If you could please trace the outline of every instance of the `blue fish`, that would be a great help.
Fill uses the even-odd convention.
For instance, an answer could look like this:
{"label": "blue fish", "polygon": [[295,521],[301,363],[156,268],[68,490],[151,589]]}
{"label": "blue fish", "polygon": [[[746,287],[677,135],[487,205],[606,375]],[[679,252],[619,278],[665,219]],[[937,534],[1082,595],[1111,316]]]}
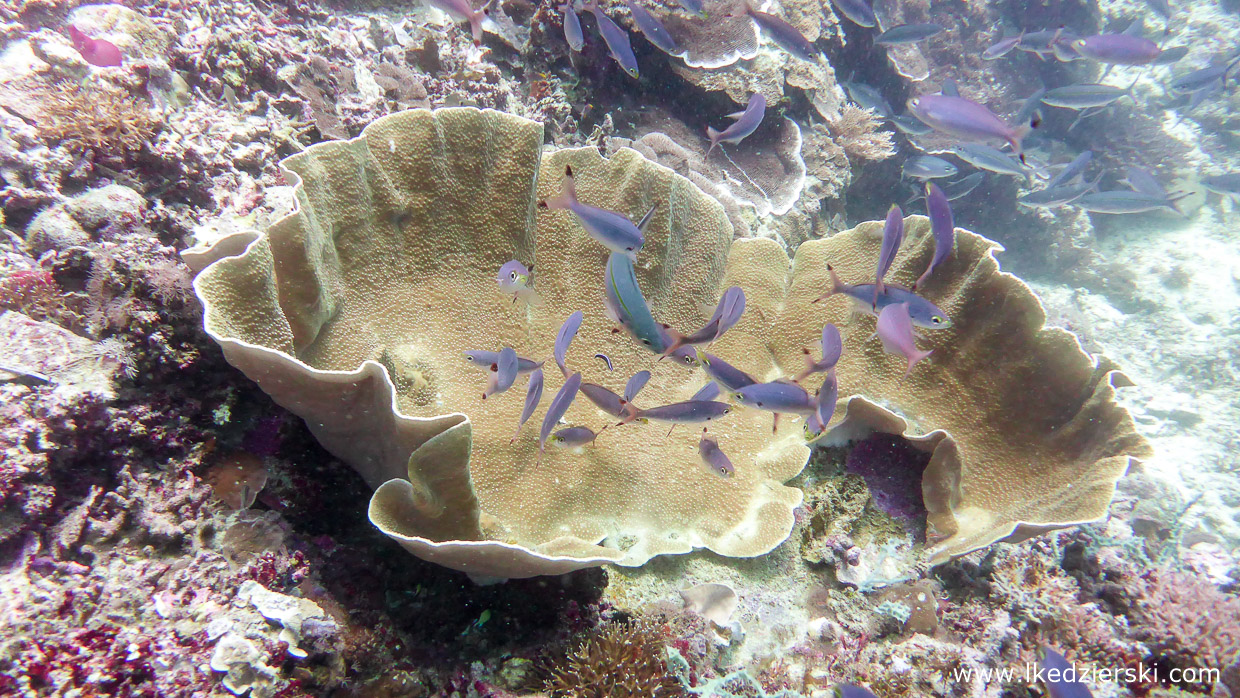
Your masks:
{"label": "blue fish", "polygon": [[651,377],[651,372],[647,370],[643,370],[636,373],[628,380],[626,384],[623,398],[626,403],[631,402],[640,392],[645,386]]}
{"label": "blue fish", "polygon": [[606,427],[597,433],[587,427],[578,426],[565,428],[557,431],[550,437],[549,441],[554,445],[560,447],[567,448],[579,446],[594,442],[598,436]]}
{"label": "blue fish", "polygon": [[933,270],[952,253],[954,246],[954,219],[950,204],[945,193],[936,185],[929,182],[926,187],[926,202],[935,244],[934,254],[927,268],[912,285],[913,290],[923,283]]}
{"label": "blue fish", "polygon": [[627,217],[622,214],[608,210],[583,204],[578,201],[575,190],[574,177],[571,166],[566,166],[561,194],[540,202],[539,207],[556,210],[568,210],[572,212],[589,235],[612,252],[623,254],[635,260],[637,254],[644,244],[644,231],[658,205],[653,206],[639,224],[635,224]]}
{"label": "blue fish", "polygon": [[568,1],[561,9],[563,13],[563,21],[565,38],[571,49],[580,53],[584,45],[584,35],[580,20],[573,7],[572,0]]}
{"label": "blue fish", "polygon": [[637,61],[632,49],[628,34],[602,11],[595,0],[590,0],[583,5],[584,10],[591,12],[594,16],[600,32],[613,58],[627,74],[634,78],[640,77]]}
{"label": "blue fish", "polygon": [[717,440],[707,436],[703,428],[703,435],[699,441],[698,452],[701,458],[711,471],[722,477],[730,477],[734,474],[735,470],[730,460],[719,447]]}
{"label": "blue fish", "polygon": [[539,451],[541,455],[545,448],[546,442],[553,428],[565,414],[575,399],[582,384],[582,375],[578,372],[569,377],[553,399],[550,404],[541,426]]}
{"label": "blue fish", "polygon": [[521,430],[536,409],[541,399],[544,385],[544,375],[540,368],[531,373],[524,406],[517,429],[509,443],[514,443],[519,435]]}
{"label": "blue fish", "polygon": [[1079,680],[1080,672],[1060,653],[1043,645],[1042,650],[1043,657],[1040,663],[1042,681],[1046,688],[1049,698],[1092,698],[1092,694],[1086,685]]}
{"label": "blue fish", "polygon": [[643,410],[639,409],[629,418],[625,419],[622,423],[635,420],[642,421],[660,421],[678,424],[708,422],[731,413],[731,407],[728,403],[713,401],[685,401]]}
{"label": "blue fish", "polygon": [[754,93],[749,99],[746,107],[743,111],[729,114],[728,118],[735,119],[734,123],[721,132],[711,127],[706,128],[710,144],[707,155],[721,142],[733,144],[739,143],[746,137],[752,134],[760,125],[763,120],[767,103],[765,97],[759,93]]}
{"label": "blue fish", "polygon": [[838,329],[834,324],[828,323],[823,328],[822,337],[820,345],[822,350],[823,356],[820,361],[813,361],[810,349],[804,349],[807,367],[804,371],[794,378],[794,382],[798,383],[814,373],[826,372],[830,376],[834,376],[834,369],[841,357],[843,349],[842,338]]}
{"label": "blue fish", "polygon": [[873,295],[872,308],[876,310],[878,305],[878,299],[884,288],[883,278],[894,261],[904,236],[904,223],[903,214],[900,208],[893,204],[889,209],[885,222],[883,240],[876,271],[876,281]]}
{"label": "blue fish", "polygon": [[661,325],[655,321],[637,283],[633,261],[628,256],[612,252],[609,256],[605,273],[605,289],[609,313],[615,313],[613,318],[618,322],[645,346],[655,352],[662,354],[667,348],[668,336]]}
{"label": "blue fish", "polygon": [[510,347],[504,347],[499,353],[496,361],[495,368],[489,376],[487,389],[482,396],[484,400],[491,395],[505,392],[511,387],[515,380],[518,370],[518,358],[514,350]]}
{"label": "blue fish", "polygon": [[768,383],[759,383],[743,387],[733,392],[733,397],[743,405],[772,412],[807,414],[814,412],[817,406],[815,401],[804,388],[790,382],[777,381]]}
{"label": "blue fish", "polygon": [[699,363],[704,369],[710,378],[729,391],[734,392],[746,386],[756,384],[755,380],[746,373],[732,366],[718,357],[708,353],[698,350],[696,354]]}
{"label": "blue fish", "polygon": [[565,378],[569,376],[565,363],[567,350],[573,339],[579,331],[583,318],[582,311],[574,311],[563,323],[558,333],[554,346],[554,358]]}
{"label": "blue fish", "polygon": [[666,28],[654,15],[632,0],[625,0],[636,25],[646,38],[658,48],[671,55],[680,55],[681,50]]}
{"label": "blue fish", "polygon": [[952,326],[951,321],[941,309],[907,289],[891,284],[886,284],[882,293],[878,295],[877,304],[872,304],[874,289],[874,284],[864,284],[848,285],[841,282],[832,267],[827,265],[831,277],[832,289],[814,300],[815,303],[837,294],[844,294],[852,299],[868,312],[879,311],[891,304],[906,303],[909,307],[909,313],[914,324],[919,327],[933,329],[945,329]]}

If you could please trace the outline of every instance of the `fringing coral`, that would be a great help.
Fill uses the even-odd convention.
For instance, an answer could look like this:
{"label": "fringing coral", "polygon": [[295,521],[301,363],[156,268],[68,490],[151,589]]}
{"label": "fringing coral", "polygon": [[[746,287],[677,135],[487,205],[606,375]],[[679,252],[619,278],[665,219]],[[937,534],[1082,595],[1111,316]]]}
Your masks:
{"label": "fringing coral", "polygon": [[581,639],[563,659],[548,666],[544,688],[552,698],[672,698],[686,695],[681,685],[668,670],[666,647],[657,623],[647,619],[638,619],[627,623],[617,622],[608,623]]}
{"label": "fringing coral", "polygon": [[79,153],[92,152],[97,156],[115,155],[124,157],[140,151],[163,126],[160,120],[151,110],[149,104],[121,90],[90,83],[62,81],[49,86],[42,95],[38,118],[38,128],[45,139],[62,144],[71,151]]}

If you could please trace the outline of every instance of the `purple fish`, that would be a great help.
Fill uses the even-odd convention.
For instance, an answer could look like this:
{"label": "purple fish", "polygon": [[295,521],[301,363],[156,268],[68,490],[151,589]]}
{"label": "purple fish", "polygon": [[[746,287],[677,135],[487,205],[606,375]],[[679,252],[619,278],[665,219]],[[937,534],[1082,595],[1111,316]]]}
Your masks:
{"label": "purple fish", "polygon": [[639,76],[638,64],[629,39],[628,33],[620,27],[601,10],[595,0],[590,0],[583,5],[583,9],[592,13],[596,20],[600,32],[613,58],[627,74],[634,78]]}
{"label": "purple fish", "polygon": [[838,329],[834,324],[828,323],[823,328],[821,343],[823,355],[822,360],[815,362],[811,357],[811,352],[807,349],[803,349],[808,367],[793,380],[798,383],[813,373],[827,372],[829,376],[834,376],[834,369],[843,353],[842,338]]}
{"label": "purple fish", "polygon": [[931,354],[932,350],[923,351],[916,348],[913,330],[913,323],[909,314],[909,307],[907,303],[894,303],[883,308],[877,319],[876,334],[881,341],[884,349],[887,353],[905,356],[908,362],[906,377],[917,363]]}
{"label": "purple fish", "polygon": [[514,350],[510,347],[504,347],[499,353],[493,370],[489,377],[487,389],[482,396],[484,400],[490,395],[502,393],[509,389],[514,382],[518,371],[518,358]]}
{"label": "purple fish", "polygon": [[904,236],[904,225],[903,214],[900,208],[893,204],[889,209],[885,222],[883,240],[876,272],[876,281],[871,308],[877,310],[878,300],[884,289],[883,279],[895,259]]}
{"label": "purple fish", "polygon": [[482,22],[486,17],[492,0],[489,0],[480,10],[474,10],[467,0],[427,0],[428,4],[444,12],[456,20],[469,22],[473,39],[475,46],[481,46],[482,40]]}
{"label": "purple fish", "polygon": [[981,57],[985,60],[994,60],[1007,54],[1013,50],[1021,41],[1023,37],[1023,32],[1022,34],[1005,38],[997,42],[986,49],[982,52]]}
{"label": "purple fish", "polygon": [[810,442],[819,437],[824,431],[834,414],[838,397],[838,384],[833,372],[825,378],[817,394],[815,411],[806,420],[804,428],[806,441]]}
{"label": "purple fish", "polygon": [[[747,1],[745,7],[745,13],[778,45],[793,56],[806,61],[813,62],[817,60],[818,52],[799,30],[785,20],[777,16],[756,10]],[[863,0],[850,0],[855,3]]]}
{"label": "purple fish", "polygon": [[626,406],[626,401],[612,391],[600,385],[592,383],[582,383],[579,390],[593,403],[605,412],[618,417],[622,417],[630,413],[633,409]]}
{"label": "purple fish", "polygon": [[613,252],[625,255],[634,260],[644,243],[644,231],[658,205],[653,206],[639,224],[634,224],[628,217],[616,212],[583,204],[578,201],[575,190],[574,177],[571,166],[566,166],[561,194],[541,202],[539,206],[543,208],[568,210],[572,212],[589,235]]}
{"label": "purple fish", "polygon": [[668,354],[678,363],[690,367],[696,367],[698,363],[696,351],[696,347],[688,345],[673,351]]}
{"label": "purple fish", "polygon": [[702,460],[711,471],[722,477],[731,477],[734,473],[734,468],[729,458],[722,452],[716,440],[706,435],[705,429],[703,429],[703,435],[699,441],[698,452]]}
{"label": "purple fish", "polygon": [[638,28],[652,44],[671,55],[677,55],[682,51],[665,27],[654,15],[632,0],[624,0],[627,5]]}
{"label": "purple fish", "polygon": [[851,21],[863,27],[868,28],[876,27],[878,23],[877,18],[869,3],[864,0],[831,0],[831,4],[838,11]]}
{"label": "purple fish", "polygon": [[[877,306],[879,311],[891,304],[903,303],[908,305],[915,326],[933,329],[945,329],[951,326],[951,321],[944,312],[932,303],[922,298],[909,290],[893,284],[885,284],[883,293],[879,294]],[[842,283],[832,267],[827,265],[833,289],[812,301],[816,303],[837,294],[844,294],[851,298],[868,312],[872,312],[873,308],[871,301],[874,289],[872,284],[863,284],[849,285]]]}
{"label": "purple fish", "polygon": [[744,313],[746,302],[745,294],[739,286],[728,287],[722,295],[713,315],[703,328],[690,335],[681,335],[665,325],[664,330],[671,339],[663,353],[664,358],[686,347],[704,343],[713,343],[736,324]]}
{"label": "purple fish", "polygon": [[834,688],[834,698],[876,698],[875,694],[863,688],[849,684],[840,684]]}
{"label": "purple fish", "polygon": [[545,448],[545,444],[552,429],[565,414],[575,399],[582,384],[582,375],[578,372],[569,377],[553,399],[543,420],[540,433],[540,457]]}
{"label": "purple fish", "polygon": [[528,286],[530,275],[529,270],[517,260],[512,260],[501,266],[497,274],[497,282],[502,292],[513,294],[515,303],[518,298],[524,299],[529,305],[542,306],[541,299],[535,291]]}
{"label": "purple fish", "polygon": [[579,446],[594,442],[601,430],[597,433],[586,427],[579,427],[570,427],[556,431],[549,439],[552,444],[560,447],[567,448]]}
{"label": "purple fish", "polygon": [[[467,361],[480,368],[489,370],[497,365],[500,352],[481,350],[468,350],[463,353]],[[518,357],[517,364],[517,375],[528,374],[542,366],[544,362],[537,362],[529,358]]]}
{"label": "purple fish", "polygon": [[68,25],[68,31],[72,44],[86,62],[97,67],[117,67],[122,65],[123,59],[121,51],[112,43],[103,39],[92,39],[72,25]]}
{"label": "purple fish", "polygon": [[1040,663],[1042,683],[1045,685],[1049,698],[1092,698],[1092,693],[1080,679],[1084,673],[1058,652],[1044,645],[1041,649],[1043,657]]}
{"label": "purple fish", "polygon": [[932,233],[935,241],[935,249],[934,254],[927,268],[923,273],[912,285],[913,290],[923,283],[933,270],[937,266],[952,253],[954,246],[954,219],[950,204],[944,192],[936,185],[928,183],[926,187],[926,198],[928,214],[930,219]]}
{"label": "purple fish", "polygon": [[720,393],[720,388],[718,384],[712,381],[706,384],[691,397],[689,401],[713,401]]}
{"label": "purple fish", "polygon": [[1127,34],[1099,34],[1078,39],[1070,45],[1080,55],[1100,62],[1124,65],[1144,65],[1154,62],[1161,53],[1161,49],[1151,40]]}
{"label": "purple fish", "polygon": [[651,372],[647,370],[643,370],[636,373],[628,380],[625,387],[623,399],[626,403],[631,402],[644,387],[651,377]]}
{"label": "purple fish", "polygon": [[584,35],[580,20],[573,7],[573,0],[570,0],[561,7],[563,14],[563,22],[565,39],[573,51],[580,52],[584,45]]}
{"label": "purple fish", "polygon": [[563,375],[567,378],[569,374],[566,368],[565,359],[569,346],[579,330],[583,319],[582,311],[575,311],[566,318],[559,331],[554,346],[554,354],[555,360]]}
{"label": "purple fish", "polygon": [[943,133],[960,139],[974,141],[995,139],[1007,141],[1013,148],[1014,153],[1022,158],[1021,141],[1032,127],[1028,125],[1013,128],[983,105],[964,98],[941,95],[920,95],[910,99],[907,104],[909,112],[927,125]]}
{"label": "purple fish", "polygon": [[775,382],[755,384],[743,387],[733,392],[733,397],[743,405],[772,412],[810,414],[816,410],[816,402],[803,387],[790,382],[775,381]]}
{"label": "purple fish", "polygon": [[634,415],[620,423],[626,423],[633,420],[650,421],[660,421],[678,424],[708,422],[731,413],[731,405],[723,402],[713,401],[686,401],[642,410],[636,410]]}
{"label": "purple fish", "polygon": [[531,373],[523,410],[520,418],[518,427],[509,443],[514,443],[519,435],[521,430],[536,409],[540,401],[544,385],[544,375],[541,368]]}
{"label": "purple fish", "polygon": [[729,391],[734,392],[746,386],[753,385],[757,382],[746,373],[732,366],[718,357],[708,353],[697,350],[697,359],[710,378]]}
{"label": "purple fish", "polygon": [[733,144],[739,143],[757,129],[763,120],[766,107],[766,99],[761,93],[755,93],[749,99],[746,107],[743,111],[729,114],[728,118],[735,119],[734,123],[721,132],[711,127],[707,127],[707,134],[711,144],[708,150],[707,155],[721,142]]}

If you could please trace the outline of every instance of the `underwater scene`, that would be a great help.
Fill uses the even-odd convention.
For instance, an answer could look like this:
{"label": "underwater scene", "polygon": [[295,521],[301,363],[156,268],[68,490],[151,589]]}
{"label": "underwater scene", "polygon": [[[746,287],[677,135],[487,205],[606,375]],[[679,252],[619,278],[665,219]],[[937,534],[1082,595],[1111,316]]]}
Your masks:
{"label": "underwater scene", "polygon": [[231,698],[972,698],[1240,697],[1240,0],[0,0],[0,696]]}

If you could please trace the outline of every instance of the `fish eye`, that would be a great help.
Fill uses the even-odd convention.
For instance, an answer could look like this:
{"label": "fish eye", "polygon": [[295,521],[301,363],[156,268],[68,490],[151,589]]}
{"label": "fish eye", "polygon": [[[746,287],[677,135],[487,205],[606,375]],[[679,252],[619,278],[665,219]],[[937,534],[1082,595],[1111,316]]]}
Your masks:
{"label": "fish eye", "polygon": [[943,318],[939,316],[933,316],[931,320],[932,320],[932,323],[936,324],[940,324],[943,322]]}
{"label": "fish eye", "polygon": [[630,246],[626,248],[626,251],[632,251],[634,248]]}
{"label": "fish eye", "polygon": [[649,346],[650,345],[650,341],[646,339],[643,339],[641,340],[642,344]]}
{"label": "fish eye", "polygon": [[729,414],[731,410],[731,408],[729,407],[722,410],[723,414]]}
{"label": "fish eye", "polygon": [[763,406],[763,402],[758,401],[756,404],[757,407],[761,407]]}
{"label": "fish eye", "polygon": [[512,280],[516,280],[518,278],[518,274],[514,271],[515,272],[511,272],[510,276]]}

